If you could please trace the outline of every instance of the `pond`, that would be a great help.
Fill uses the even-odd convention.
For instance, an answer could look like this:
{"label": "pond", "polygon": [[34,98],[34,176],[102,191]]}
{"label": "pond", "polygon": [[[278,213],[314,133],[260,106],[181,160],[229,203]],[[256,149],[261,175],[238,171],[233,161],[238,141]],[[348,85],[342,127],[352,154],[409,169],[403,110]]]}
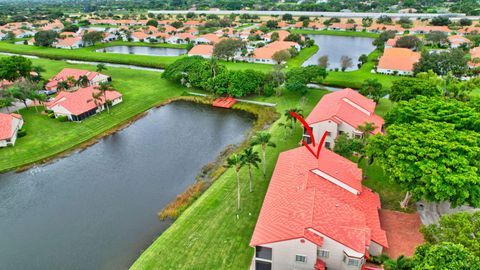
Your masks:
{"label": "pond", "polygon": [[372,44],[373,38],[343,36],[321,35],[307,35],[316,42],[314,43],[320,47],[317,53],[304,62],[303,66],[312,65],[318,65],[318,59],[327,54],[329,61],[328,69],[341,68],[341,63],[340,61],[342,56],[347,56],[351,58],[354,65],[346,70],[354,70],[358,69],[357,63],[359,63],[358,58],[363,54],[369,55],[375,48]]}
{"label": "pond", "polygon": [[101,49],[97,49],[96,52],[116,53],[125,54],[145,55],[156,56],[177,56],[188,53],[186,49],[176,48],[153,47],[145,46],[112,46],[110,47],[106,47]]}
{"label": "pond", "polygon": [[158,212],[191,184],[202,166],[214,160],[227,145],[241,143],[254,121],[249,115],[242,112],[183,102],[175,102],[151,111],[146,116],[124,129],[99,141],[95,145],[49,164],[35,167],[21,173],[9,173],[0,175],[0,269],[127,269],[147,246],[169,226],[169,222],[161,222],[157,216]]}

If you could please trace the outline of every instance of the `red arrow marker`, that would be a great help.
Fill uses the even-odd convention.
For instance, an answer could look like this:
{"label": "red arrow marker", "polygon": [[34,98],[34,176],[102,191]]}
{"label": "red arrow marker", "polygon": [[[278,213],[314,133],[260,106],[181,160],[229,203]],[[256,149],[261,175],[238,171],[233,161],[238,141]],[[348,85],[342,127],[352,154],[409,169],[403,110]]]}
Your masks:
{"label": "red arrow marker", "polygon": [[314,152],[314,149],[316,145],[315,140],[315,138],[311,128],[303,118],[293,111],[289,113],[294,117],[299,121],[300,121],[306,130],[312,140],[313,149],[303,140],[302,139],[302,144],[307,148],[312,155],[318,159],[323,145],[327,135],[327,132],[324,132],[324,133],[321,140],[316,152]]}

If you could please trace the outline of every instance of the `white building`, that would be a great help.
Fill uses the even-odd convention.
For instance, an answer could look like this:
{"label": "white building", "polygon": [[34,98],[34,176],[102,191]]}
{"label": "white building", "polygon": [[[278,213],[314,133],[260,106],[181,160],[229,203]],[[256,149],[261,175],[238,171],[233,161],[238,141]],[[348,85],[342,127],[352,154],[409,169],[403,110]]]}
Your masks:
{"label": "white building", "polygon": [[8,114],[0,113],[0,147],[5,147],[10,145],[14,146],[17,138],[17,133],[22,127],[24,123],[22,116],[18,114]]}

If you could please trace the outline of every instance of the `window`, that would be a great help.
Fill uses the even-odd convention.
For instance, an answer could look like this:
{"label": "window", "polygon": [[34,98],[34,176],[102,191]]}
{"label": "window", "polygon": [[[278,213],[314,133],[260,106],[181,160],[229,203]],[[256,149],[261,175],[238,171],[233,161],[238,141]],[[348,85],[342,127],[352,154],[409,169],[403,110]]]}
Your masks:
{"label": "window", "polygon": [[320,258],[328,258],[329,256],[329,251],[327,250],[319,249],[317,252],[317,256]]}
{"label": "window", "polygon": [[295,257],[295,262],[297,262],[306,263],[307,261],[307,257],[303,255],[298,255],[298,253]]}
{"label": "window", "polygon": [[329,142],[325,142],[325,147],[329,149],[331,148],[331,143]]}
{"label": "window", "polygon": [[326,135],[330,137],[331,136],[331,132],[327,131],[326,133],[328,134]]}
{"label": "window", "polygon": [[258,258],[266,260],[272,260],[272,249],[270,248],[260,246],[256,246],[256,258]]}
{"label": "window", "polygon": [[344,254],[343,262],[350,266],[359,266],[360,264],[360,260],[358,259],[351,258],[345,255]]}
{"label": "window", "polygon": [[256,260],[255,263],[255,270],[271,270],[272,268],[272,264],[271,262],[267,262],[261,261]]}

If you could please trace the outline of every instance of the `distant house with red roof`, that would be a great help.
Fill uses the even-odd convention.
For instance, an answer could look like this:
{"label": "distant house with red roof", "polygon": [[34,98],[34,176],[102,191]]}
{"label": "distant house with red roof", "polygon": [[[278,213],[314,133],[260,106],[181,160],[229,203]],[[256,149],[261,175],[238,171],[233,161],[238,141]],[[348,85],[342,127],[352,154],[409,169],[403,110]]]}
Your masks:
{"label": "distant house with red roof", "polygon": [[16,140],[18,131],[21,129],[24,123],[22,116],[18,114],[8,114],[0,113],[0,147],[5,147],[9,145],[15,145]]}
{"label": "distant house with red roof", "polygon": [[201,56],[205,58],[211,58],[213,53],[213,45],[205,44],[198,44],[200,45],[196,45],[188,52],[188,56]]}
{"label": "distant house with red roof", "polygon": [[380,223],[379,211],[381,207],[379,195],[362,185],[362,173],[355,163],[327,149],[322,149],[318,160],[304,146],[280,153],[250,243],[255,250],[252,270],[275,269],[279,270],[288,269],[361,269],[370,255],[379,256],[388,245],[386,234]]}
{"label": "distant house with red roof", "polygon": [[[376,128],[372,133],[374,134],[381,133],[384,122],[382,118],[375,114],[376,103],[372,100],[347,87],[346,89],[334,92],[324,95],[306,119],[307,124],[311,127],[314,136],[317,143],[319,142],[325,132],[327,132],[327,136],[325,142],[325,147],[333,149],[336,137],[341,134],[345,134],[350,138],[363,136],[363,134],[358,128],[359,125],[363,125],[368,122],[374,124]],[[306,131],[303,138],[307,143],[311,143],[311,138]]]}
{"label": "distant house with red roof", "polygon": [[279,39],[278,37],[278,41],[284,41],[290,34],[290,32],[285,30],[276,30],[271,32],[270,32],[266,34],[262,37],[265,42],[271,42],[272,40],[272,34],[274,33],[278,33]]}
{"label": "distant house with red roof", "polygon": [[472,44],[471,40],[463,36],[459,35],[451,35],[447,37],[447,38],[451,48],[457,48],[461,46],[462,44],[466,44],[468,45]]}
{"label": "distant house with red roof", "polygon": [[53,43],[53,47],[57,48],[68,49],[77,49],[85,45],[84,44],[84,43],[81,36],[68,36],[63,38],[62,38]]}
{"label": "distant house with red roof", "polygon": [[385,48],[383,55],[380,57],[379,62],[377,66],[377,72],[380,73],[388,74],[409,75],[413,75],[414,64],[420,60],[421,56],[420,52],[415,52],[409,49],[405,48]]}
{"label": "distant house with red roof", "polygon": [[475,68],[480,66],[480,47],[475,47],[471,49],[470,50],[470,59],[472,59],[468,62],[468,66],[471,68]]}
{"label": "distant house with red roof", "polygon": [[294,47],[298,52],[301,48],[297,42],[283,41],[276,41],[263,46],[265,47],[258,48],[254,50],[252,55],[246,59],[251,62],[263,63],[268,64],[276,64],[275,60],[273,60],[273,56],[276,52],[289,49]]}
{"label": "distant house with red roof", "polygon": [[78,80],[82,76],[87,76],[89,81],[89,85],[97,85],[103,82],[111,81],[111,77],[100,73],[91,71],[71,68],[65,68],[56,75],[56,76],[49,80],[49,82],[45,85],[45,89],[49,91],[56,91],[59,82],[68,80],[69,77],[71,77],[75,80]]}
{"label": "distant house with red roof", "polygon": [[453,31],[449,29],[448,26],[418,26],[410,29],[410,33],[413,34],[424,34],[435,31],[443,32],[444,33],[449,34]]}
{"label": "distant house with red roof", "polygon": [[221,38],[215,34],[211,33],[209,34],[205,34],[198,37],[195,37],[192,41],[196,44],[214,44],[219,42]]}
{"label": "distant house with red roof", "polygon": [[55,117],[66,116],[71,121],[80,121],[105,109],[105,105],[106,101],[111,102],[111,107],[123,101],[122,98],[122,94],[116,91],[106,91],[106,99],[102,94],[99,100],[95,101],[93,98],[93,94],[98,94],[99,92],[94,85],[92,85],[85,88],[80,88],[74,92],[67,92],[63,91],[58,94],[55,99],[47,103],[46,104],[47,108],[54,112]]}

